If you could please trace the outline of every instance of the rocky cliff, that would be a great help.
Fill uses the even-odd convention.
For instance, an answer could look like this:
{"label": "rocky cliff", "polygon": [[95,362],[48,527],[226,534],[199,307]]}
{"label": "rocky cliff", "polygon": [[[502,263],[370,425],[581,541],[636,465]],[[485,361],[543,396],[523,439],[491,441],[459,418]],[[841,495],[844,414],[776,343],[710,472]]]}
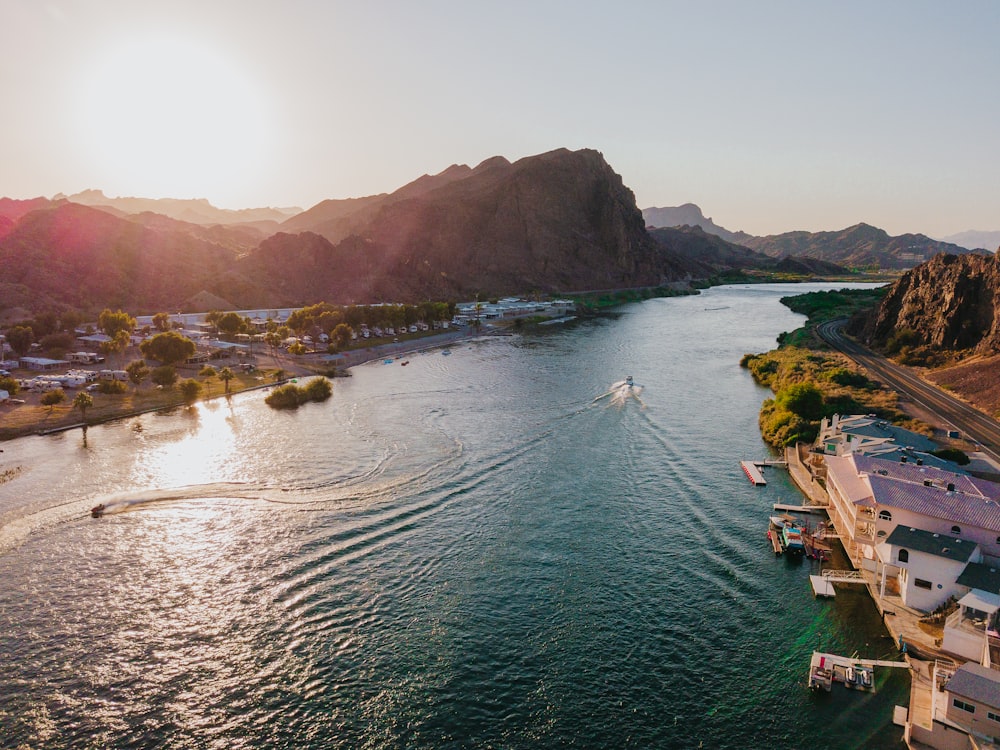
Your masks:
{"label": "rocky cliff", "polygon": [[[426,176],[390,195],[370,197],[352,207],[339,202],[311,209],[285,225],[301,233],[280,238],[280,256],[301,269],[295,274],[309,276],[313,296],[345,302],[401,301],[466,298],[530,292],[562,292],[658,285],[688,275],[691,266],[650,240],[632,193],[598,152],[559,150],[511,162],[496,156],[473,169],[455,165],[436,177]],[[273,272],[276,241],[268,241],[241,261],[240,268],[248,275]]]}
{"label": "rocky cliff", "polygon": [[984,354],[1000,352],[1000,258],[994,255],[968,254],[958,256],[942,254],[907,272],[893,285],[876,311],[866,319],[852,324],[852,330],[871,345],[884,348],[901,331],[913,331],[914,343],[942,350],[972,350]]}

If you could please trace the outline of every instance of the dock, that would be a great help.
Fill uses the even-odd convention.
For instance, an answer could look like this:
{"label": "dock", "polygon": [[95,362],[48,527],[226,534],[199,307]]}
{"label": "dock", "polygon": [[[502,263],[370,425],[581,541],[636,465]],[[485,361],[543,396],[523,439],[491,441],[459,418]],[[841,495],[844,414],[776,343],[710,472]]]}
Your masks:
{"label": "dock", "polygon": [[821,513],[826,511],[825,507],[813,505],[796,505],[780,503],[775,503],[772,509],[788,512]]}
{"label": "dock", "polygon": [[810,575],[809,578],[813,591],[814,597],[830,598],[834,598],[836,594],[833,584],[828,577],[814,575]]}
{"label": "dock", "polygon": [[754,462],[744,460],[740,462],[743,470],[753,485],[757,486],[763,486],[767,484],[760,470]]}
{"label": "dock", "polygon": [[905,661],[877,660],[843,656],[829,653],[813,652],[810,662],[809,673],[809,688],[831,691],[833,683],[840,683],[849,688],[864,691],[874,691],[874,671],[875,667],[898,668],[909,668],[909,663]]}
{"label": "dock", "polygon": [[772,525],[768,532],[768,538],[772,546],[775,555],[781,555],[783,552],[783,548],[780,537],[780,531],[778,530]]}

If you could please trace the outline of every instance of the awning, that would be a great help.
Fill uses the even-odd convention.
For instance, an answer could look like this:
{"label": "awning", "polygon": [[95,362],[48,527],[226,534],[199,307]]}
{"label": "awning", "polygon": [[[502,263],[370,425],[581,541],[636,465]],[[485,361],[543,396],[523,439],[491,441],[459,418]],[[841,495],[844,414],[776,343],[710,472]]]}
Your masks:
{"label": "awning", "polygon": [[982,612],[992,613],[1000,609],[1000,595],[989,593],[978,589],[974,589],[957,602],[960,606],[972,608]]}

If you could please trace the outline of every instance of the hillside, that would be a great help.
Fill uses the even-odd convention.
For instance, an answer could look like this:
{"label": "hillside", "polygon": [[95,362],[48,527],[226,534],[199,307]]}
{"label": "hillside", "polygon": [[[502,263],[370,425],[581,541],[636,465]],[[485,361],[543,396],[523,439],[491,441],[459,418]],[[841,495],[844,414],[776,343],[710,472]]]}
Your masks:
{"label": "hillside", "polygon": [[663,247],[692,264],[699,264],[703,274],[707,276],[735,270],[755,270],[799,276],[836,275],[846,275],[848,270],[833,263],[809,258],[783,257],[779,259],[765,256],[741,245],[730,242],[697,226],[686,225],[673,228],[657,228],[649,230],[651,237]]}
{"label": "hillside", "polygon": [[[208,225],[146,210],[147,201],[128,205],[139,213],[123,213],[123,205],[94,207],[67,200],[1,201],[0,210],[0,315],[70,307],[91,312],[117,306],[137,314],[178,309],[205,299],[224,299],[239,307],[301,305],[323,299],[339,303],[468,298],[530,292],[561,292],[655,286],[673,280],[702,276],[707,268],[650,239],[632,193],[598,152],[561,150],[510,162],[498,156],[473,168],[457,164],[436,175],[424,175],[390,194],[322,203],[278,225],[256,222]],[[84,197],[99,203],[103,196],[97,192]],[[154,201],[157,208],[168,208],[171,202]]]}
{"label": "hillside", "polygon": [[119,307],[137,312],[176,309],[181,302],[199,291],[207,284],[217,284],[234,260],[235,254],[221,246],[195,237],[183,230],[156,229],[79,204],[63,202],[25,214],[0,242],[0,280],[8,290],[19,290],[17,299],[8,301],[34,310],[47,309]]}
{"label": "hillside", "polygon": [[982,355],[1000,353],[1000,258],[994,255],[968,254],[958,256],[942,254],[904,274],[889,290],[881,304],[869,317],[852,322],[851,331],[871,345],[882,349],[897,350],[901,347],[926,347],[933,351],[956,352],[970,350]]}
{"label": "hillside", "polygon": [[308,285],[313,296],[327,289],[325,296],[348,302],[492,296],[533,291],[552,292],[653,286],[691,274],[690,265],[654,243],[646,232],[633,195],[598,152],[559,150],[511,162],[496,156],[473,169],[457,165],[434,177],[426,176],[387,196],[372,196],[353,205],[332,201],[309,210],[289,223],[303,234],[275,236],[241,261],[240,267],[247,276],[276,273],[279,262],[297,266],[296,281],[285,284],[288,291]]}
{"label": "hillside", "polygon": [[892,237],[881,229],[862,223],[840,231],[830,232],[811,232],[799,231],[761,237],[743,237],[741,243],[760,253],[773,257],[792,256],[810,258],[831,262],[850,268],[877,267],[884,269],[908,269],[940,253],[960,254],[970,252],[963,247],[931,239],[921,234],[908,234]]}

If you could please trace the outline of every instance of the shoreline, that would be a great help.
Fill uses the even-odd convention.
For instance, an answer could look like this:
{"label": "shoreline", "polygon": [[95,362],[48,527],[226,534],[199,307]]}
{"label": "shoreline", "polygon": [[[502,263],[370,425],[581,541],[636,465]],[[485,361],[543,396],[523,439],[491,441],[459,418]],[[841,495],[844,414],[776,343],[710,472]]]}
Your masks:
{"label": "shoreline", "polygon": [[[447,347],[454,343],[487,336],[512,335],[506,330],[485,326],[479,332],[469,327],[418,338],[381,344],[344,352],[342,361],[335,361],[336,355],[316,354],[299,357],[285,353],[273,358],[270,354],[255,354],[251,361],[259,372],[283,370],[286,376],[280,381],[257,383],[231,388],[229,393],[213,393],[201,396],[189,405],[230,397],[237,394],[271,388],[293,378],[321,376],[334,378],[342,375],[325,375],[323,370],[335,369],[349,375],[349,368],[389,357]],[[44,423],[53,414],[48,410],[37,419],[18,427],[5,428],[0,436],[0,444],[23,437],[52,435],[95,426],[157,412],[162,412],[188,406],[183,400],[140,408],[126,408],[95,419],[81,421],[71,406],[63,405],[64,413],[61,421],[46,427]],[[18,404],[14,408],[25,407],[39,410],[44,407],[34,405]],[[9,406],[0,406],[0,415],[9,410]],[[75,391],[67,391],[68,397]]]}

